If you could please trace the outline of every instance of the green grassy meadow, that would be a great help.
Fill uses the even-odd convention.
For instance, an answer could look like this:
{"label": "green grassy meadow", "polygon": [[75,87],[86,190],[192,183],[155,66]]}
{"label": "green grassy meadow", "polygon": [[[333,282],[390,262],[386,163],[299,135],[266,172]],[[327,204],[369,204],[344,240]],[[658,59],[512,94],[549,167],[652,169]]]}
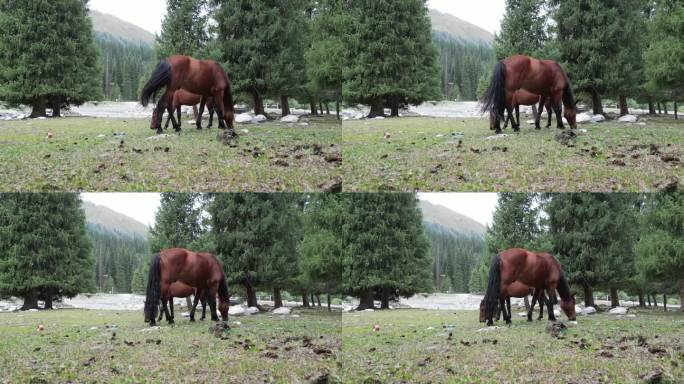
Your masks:
{"label": "green grassy meadow", "polygon": [[[160,329],[151,329],[143,322],[142,311],[116,311],[57,310],[51,311],[0,314],[0,383],[87,383],[102,382],[125,383],[296,383],[334,378],[336,374],[340,342],[341,314],[322,310],[295,310],[299,318],[273,316],[266,314],[230,318],[230,330],[216,334],[210,331],[213,325],[210,321],[192,323],[178,315],[175,325],[170,327],[164,321]],[[45,326],[43,331],[38,330],[39,325]],[[242,322],[238,326],[233,321]]]}
{"label": "green grassy meadow", "polygon": [[[684,376],[684,314],[678,311],[665,313],[654,310],[638,310],[634,319],[603,314],[579,317],[577,326],[571,326],[556,338],[547,332],[548,320],[529,323],[514,311],[513,325],[496,328],[490,331],[478,332],[484,325],[478,322],[478,312],[470,311],[396,310],[343,314],[342,349],[339,358],[344,364],[342,381],[353,383],[620,383],[645,382],[640,376],[661,371],[661,383],[681,383]],[[380,331],[373,331],[373,325],[379,325]]]}
{"label": "green grassy meadow", "polygon": [[257,125],[235,125],[241,138],[226,146],[217,136],[220,131],[216,129],[198,131],[184,122],[184,131],[179,135],[170,129],[167,136],[157,137],[149,127],[149,119],[83,118],[24,120],[0,123],[0,191],[84,191],[148,192],[171,191],[178,192],[265,191],[317,192],[322,184],[338,178],[340,173],[340,124],[335,118],[309,118],[309,126],[288,125],[277,122],[269,122]]}
{"label": "green grassy meadow", "polygon": [[684,183],[684,120],[679,121],[656,117],[646,117],[641,119],[645,126],[609,122],[598,124],[585,124],[577,127],[588,131],[564,145],[555,137],[561,131],[555,128],[538,130],[524,123],[520,134],[514,134],[510,128],[505,132],[510,136],[497,139],[487,139],[494,134],[489,129],[489,121],[479,119],[431,118],[412,117],[395,119],[343,121],[343,175],[346,191],[422,191],[426,192],[453,191],[579,192],[654,191],[676,176]]}

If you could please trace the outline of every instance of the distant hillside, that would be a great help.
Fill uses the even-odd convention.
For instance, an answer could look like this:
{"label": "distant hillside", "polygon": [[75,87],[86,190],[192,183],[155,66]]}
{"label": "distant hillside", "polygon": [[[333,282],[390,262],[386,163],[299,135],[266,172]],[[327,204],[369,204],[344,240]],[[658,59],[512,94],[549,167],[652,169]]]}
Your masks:
{"label": "distant hillside", "polygon": [[142,28],[109,14],[104,14],[95,10],[91,10],[90,15],[93,22],[94,31],[108,34],[133,42],[140,42],[152,46],[155,41],[155,35],[148,31]]}
{"label": "distant hillside", "polygon": [[494,38],[493,34],[481,28],[450,14],[442,13],[436,10],[430,9],[430,15],[432,22],[433,31],[445,33],[456,39],[460,39],[473,42],[483,42],[488,44],[492,43]]}
{"label": "distant hillside", "polygon": [[86,222],[97,225],[113,232],[117,232],[121,234],[136,235],[146,238],[148,235],[148,227],[142,223],[122,214],[121,214],[103,206],[96,205],[90,202],[84,201],[82,205],[86,215]]}
{"label": "distant hillside", "polygon": [[420,205],[423,215],[423,221],[426,222],[438,225],[444,228],[458,233],[484,236],[486,231],[486,227],[480,223],[466,216],[462,215],[442,206],[432,204],[426,201],[421,200]]}

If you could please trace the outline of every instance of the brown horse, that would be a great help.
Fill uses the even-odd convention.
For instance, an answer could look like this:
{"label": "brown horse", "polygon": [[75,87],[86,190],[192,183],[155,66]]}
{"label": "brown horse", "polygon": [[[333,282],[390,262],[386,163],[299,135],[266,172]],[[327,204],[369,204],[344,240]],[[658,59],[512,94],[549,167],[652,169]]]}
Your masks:
{"label": "brown horse", "polygon": [[[197,128],[201,130],[201,119],[208,97],[214,97],[214,108],[217,112],[220,128],[225,129],[226,125],[234,132],[234,106],[230,80],[221,66],[213,60],[199,60],[186,56],[175,55],[160,62],[155,69],[141,94],[141,104],[146,107],[159,90],[166,87],[166,94],[159,101],[157,105],[158,111],[166,110],[170,94],[182,89],[201,96],[200,109],[197,121]],[[164,133],[161,127],[162,119],[162,114],[157,114],[156,129],[159,134]]]}
{"label": "brown horse", "polygon": [[[173,121],[173,125],[177,132],[181,131],[182,122],[181,117],[181,106],[194,106],[201,103],[201,96],[181,89],[171,94],[167,92],[166,96],[168,97],[167,104],[168,117],[164,129],[168,129],[169,123]],[[210,117],[208,128],[213,127],[214,106],[212,97],[206,99],[206,105],[209,111]],[[153,110],[153,114],[151,122],[151,129],[156,129],[156,123],[159,111],[156,106]],[[174,112],[177,113],[177,122],[174,116]],[[202,116],[197,117],[201,120]]]}
{"label": "brown horse", "polygon": [[[535,125],[536,129],[541,129],[540,123],[542,112],[546,109],[548,116],[548,122],[546,128],[551,128],[553,114],[552,107],[549,99],[545,99],[540,96],[521,89],[515,92],[512,99],[512,106],[515,111],[516,116],[512,124],[515,125],[516,120],[518,125],[520,125],[520,106],[535,106],[539,103],[539,108],[535,118]],[[505,121],[504,130],[508,128],[508,123],[512,120],[512,116],[510,113]],[[493,123],[490,129],[495,129]],[[493,113],[491,117],[494,117]]]}
{"label": "brown horse", "polygon": [[195,288],[189,286],[181,282],[174,282],[169,287],[168,293],[170,297],[162,298],[160,305],[161,306],[159,316],[157,320],[159,323],[165,313],[167,321],[173,322],[174,316],[174,311],[173,298],[186,298],[194,295],[196,296],[201,295],[200,300],[202,304],[202,316],[199,320],[205,320],[206,316],[206,299],[204,296],[204,292],[200,292]]}
{"label": "brown horse", "polygon": [[[175,248],[162,251],[154,257],[149,272],[147,292],[145,304],[145,319],[150,322],[150,326],[154,326],[159,302],[171,297],[171,286],[175,283],[180,283],[196,289],[200,294],[196,295],[193,307],[190,313],[190,321],[194,321],[195,309],[200,297],[204,295],[209,302],[211,318],[214,322],[219,320],[216,314],[216,299],[217,293],[219,298],[219,310],[224,321],[228,319],[229,299],[227,286],[222,266],[215,256],[205,253],[195,253],[185,249]],[[168,323],[173,323],[172,317]]]}
{"label": "brown horse", "polygon": [[[509,286],[517,281],[535,289],[535,297],[540,300],[540,296],[545,290],[549,299],[547,303],[548,308],[549,320],[554,321],[556,320],[553,310],[553,304],[557,303],[556,289],[561,297],[561,308],[572,322],[576,319],[575,308],[575,300],[559,263],[553,256],[547,253],[534,253],[518,248],[513,248],[500,253],[493,258],[490,269],[488,286],[485,298],[485,313],[487,320],[487,325],[493,325],[493,318],[497,305],[503,306],[503,292],[506,292]],[[510,317],[504,317],[507,323],[511,322]]]}
{"label": "brown horse", "polygon": [[[522,283],[516,281],[503,289],[501,295],[504,299],[506,305],[502,308],[497,308],[497,321],[499,321],[502,311],[504,315],[504,319],[511,316],[511,298],[525,298],[529,295],[532,295],[533,299],[528,311],[528,321],[532,321],[532,316],[537,300],[537,295],[534,289]],[[486,321],[485,308],[485,300],[483,299],[480,304],[480,322],[483,323]],[[539,320],[543,318],[544,305],[546,304],[546,296],[542,291],[541,295]],[[508,311],[506,315],[506,310]]]}
{"label": "brown horse", "polygon": [[[494,125],[497,134],[502,133],[500,124],[506,110],[511,115],[513,106],[512,101],[515,92],[522,89],[534,94],[540,95],[544,100],[549,99],[552,107],[557,116],[558,128],[564,129],[562,117],[563,105],[565,109],[564,115],[573,130],[577,127],[576,120],[576,105],[567,75],[561,66],[556,61],[535,59],[525,56],[517,55],[498,62],[495,67],[491,82],[482,100],[482,113],[489,112],[494,116]],[[519,131],[519,121],[513,124],[514,131]]]}

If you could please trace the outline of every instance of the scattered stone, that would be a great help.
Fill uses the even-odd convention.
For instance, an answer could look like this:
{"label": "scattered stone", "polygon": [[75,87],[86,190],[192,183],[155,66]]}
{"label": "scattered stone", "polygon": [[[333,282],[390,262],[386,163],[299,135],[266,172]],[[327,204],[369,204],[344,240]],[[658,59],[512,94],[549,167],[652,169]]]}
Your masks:
{"label": "scattered stone", "polygon": [[282,159],[277,159],[274,163],[275,165],[283,167],[289,167],[289,163],[286,161]]}
{"label": "scattered stone", "polygon": [[610,163],[613,165],[622,167],[626,166],[626,162],[624,160],[620,159],[615,159]]}
{"label": "scattered stone", "polygon": [[243,113],[236,116],[235,117],[235,121],[236,123],[245,124],[250,124],[252,123],[254,118],[253,117],[251,114],[247,113]]}
{"label": "scattered stone", "polygon": [[592,121],[592,116],[587,113],[581,113],[576,116],[576,122],[579,124],[583,124],[588,123]]}
{"label": "scattered stone", "polygon": [[333,153],[329,153],[325,155],[325,158],[326,162],[331,163],[341,163],[342,161],[342,157],[340,153],[335,152]]}
{"label": "scattered stone", "polygon": [[628,311],[628,309],[624,307],[614,307],[616,308],[612,308],[609,312],[610,314],[619,315],[626,315]]}
{"label": "scattered stone", "polygon": [[599,356],[606,358],[612,358],[614,357],[613,353],[612,353],[608,351],[604,350],[599,353]]}
{"label": "scattered stone", "polygon": [[557,323],[552,323],[547,326],[546,328],[547,332],[551,334],[554,337],[560,339],[564,338],[563,334],[564,334],[565,330],[567,330],[567,326],[564,323],[560,322],[555,322]]}
{"label": "scattered stone", "polygon": [[278,315],[289,315],[291,312],[290,308],[285,307],[281,307],[276,309],[271,313]]}
{"label": "scattered stone", "polygon": [[293,115],[289,115],[282,117],[280,121],[284,123],[298,123],[299,121],[299,116]]}
{"label": "scattered stone", "polygon": [[391,138],[391,134],[389,132],[385,132],[384,134],[384,138],[386,139],[390,139]]}
{"label": "scattered stone", "polygon": [[256,307],[248,307],[245,311],[245,313],[249,315],[254,314],[255,314],[259,313],[259,309]]}
{"label": "scattered stone", "polygon": [[556,134],[556,141],[557,141],[562,145],[570,147],[574,147],[575,145],[575,140],[577,136],[575,132],[570,130],[566,131],[565,130]]}
{"label": "scattered stone", "polygon": [[270,358],[273,359],[277,359],[280,357],[277,354],[271,351],[267,351],[264,355],[264,357]]}
{"label": "scattered stone", "polygon": [[439,164],[435,166],[430,170],[430,173],[435,174],[436,174],[441,170],[443,169],[443,165],[441,164]]}
{"label": "scattered stone", "polygon": [[485,138],[485,140],[497,140],[509,137],[509,135],[505,134],[497,134],[499,135],[490,136]]}
{"label": "scattered stone", "polygon": [[585,308],[584,307],[581,311],[577,312],[582,315],[591,315],[597,313],[597,311],[595,307],[590,306]]}
{"label": "scattered stone", "polygon": [[417,363],[418,366],[423,367],[427,365],[427,364],[431,362],[431,358],[429,357],[426,358],[422,360]]}
{"label": "scattered stone", "polygon": [[494,326],[490,326],[492,327],[487,327],[479,329],[475,332],[480,333],[485,333],[492,332],[496,331],[502,327]]}
{"label": "scattered stone", "polygon": [[96,362],[96,358],[94,357],[90,357],[88,360],[83,363],[83,366],[88,367],[92,365]]}
{"label": "scattered stone", "polygon": [[264,122],[268,120],[266,116],[261,114],[260,115],[256,115],[253,120],[254,122],[259,123]]}
{"label": "scattered stone", "polygon": [[209,328],[209,333],[214,335],[217,338],[222,338],[226,332],[227,333],[230,329],[230,327],[224,322],[220,322],[215,324]]}
{"label": "scattered stone", "polygon": [[591,122],[594,123],[600,123],[605,121],[606,120],[605,116],[598,114],[600,115],[595,115],[591,117]]}
{"label": "scattered stone", "polygon": [[681,159],[673,155],[665,155],[661,156],[661,158],[662,161],[668,163],[679,163]]}
{"label": "scattered stone", "polygon": [[637,122],[638,119],[637,116],[631,115],[625,115],[619,118],[619,120],[620,122],[625,123],[633,123]]}

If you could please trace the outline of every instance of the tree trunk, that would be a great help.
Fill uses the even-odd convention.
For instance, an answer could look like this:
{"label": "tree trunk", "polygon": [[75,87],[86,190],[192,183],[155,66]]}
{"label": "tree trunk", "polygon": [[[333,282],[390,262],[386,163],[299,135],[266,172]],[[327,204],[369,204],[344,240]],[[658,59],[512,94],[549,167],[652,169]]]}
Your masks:
{"label": "tree trunk", "polygon": [[357,308],[358,312],[366,309],[374,309],[374,305],[373,290],[371,289],[367,289],[360,293],[360,303],[358,307]]}
{"label": "tree trunk", "polygon": [[647,307],[646,306],[644,295],[644,292],[641,290],[640,289],[638,293],[639,303],[639,307],[643,308]]}
{"label": "tree trunk", "polygon": [[653,301],[654,305],[656,308],[658,307],[657,298],[655,294],[653,294],[652,297],[653,297]]}
{"label": "tree trunk", "polygon": [[651,301],[651,297],[650,294],[646,294],[646,295],[648,302],[648,307],[651,307],[652,305]]}
{"label": "tree trunk", "polygon": [[25,311],[31,309],[38,309],[38,300],[36,292],[33,290],[31,290],[24,294],[24,301],[22,306],[19,310]]}
{"label": "tree trunk", "polygon": [[327,294],[327,304],[328,312],[331,312],[331,296],[329,292]]}
{"label": "tree trunk", "polygon": [[53,308],[53,297],[51,293],[49,293],[45,296],[45,300],[44,309],[47,310],[52,310]]}
{"label": "tree trunk", "polygon": [[291,112],[289,104],[289,99],[287,95],[281,95],[281,107],[282,117],[287,116],[291,114]]}
{"label": "tree trunk", "polygon": [[310,307],[308,299],[308,295],[305,291],[304,293],[302,293],[303,302],[303,306],[304,308],[308,308]]}
{"label": "tree trunk", "polygon": [[679,286],[680,284],[680,310],[683,311],[684,311],[684,280],[681,280]]}
{"label": "tree trunk", "polygon": [[52,117],[55,118],[60,118],[61,116],[61,100],[56,100],[51,103],[52,109]]}
{"label": "tree trunk", "polygon": [[594,90],[590,91],[590,92],[592,99],[592,103],[593,111],[594,115],[603,114],[603,110],[601,98],[600,94],[597,91]]}
{"label": "tree trunk", "polygon": [[663,294],[663,303],[664,311],[667,312],[667,294]]}
{"label": "tree trunk", "polygon": [[610,288],[611,308],[619,307],[620,306],[618,292],[617,288]]}
{"label": "tree trunk", "polygon": [[248,307],[257,307],[257,304],[256,291],[253,286],[249,283],[245,283],[244,285],[246,290]]}
{"label": "tree trunk", "polygon": [[656,115],[656,109],[654,101],[652,96],[650,96],[648,97],[649,113],[651,115]]}
{"label": "tree trunk", "polygon": [[317,306],[318,308],[322,307],[321,301],[320,294],[316,294]]}
{"label": "tree trunk", "polygon": [[368,116],[368,118],[384,117],[385,116],[384,111],[384,102],[382,98],[377,99],[371,103],[371,110]]}
{"label": "tree trunk", "polygon": [[584,295],[584,299],[585,307],[589,307],[590,306],[595,307],[593,296],[593,291],[592,287],[588,285],[584,285],[583,287]]}
{"label": "tree trunk", "polygon": [[341,94],[341,90],[338,88],[336,92],[336,112],[337,118],[339,121],[340,117],[340,104]]}
{"label": "tree trunk", "polygon": [[390,309],[389,308],[389,300],[390,292],[389,288],[385,287],[383,287],[381,291],[381,309],[386,310]]}
{"label": "tree trunk", "polygon": [[669,115],[667,107],[667,103],[665,103],[667,102],[663,103],[664,113],[665,115]]}
{"label": "tree trunk", "polygon": [[674,101],[674,106],[673,104],[674,110],[675,121],[676,120],[678,120],[678,105],[677,101]]}
{"label": "tree trunk", "polygon": [[255,115],[265,115],[265,111],[262,97],[261,96],[257,90],[253,90],[252,93],[254,111]]}
{"label": "tree trunk", "polygon": [[662,110],[661,103],[659,102],[657,102],[658,114],[662,114]]}
{"label": "tree trunk", "polygon": [[313,291],[310,295],[310,300],[312,308],[313,307],[315,307],[316,303],[314,294]]}
{"label": "tree trunk", "polygon": [[628,115],[629,113],[629,111],[627,103],[627,97],[624,95],[620,95],[619,98],[619,102],[620,116]]}
{"label": "tree trunk", "polygon": [[314,98],[310,98],[310,105],[311,115],[313,116],[317,116],[318,114],[316,107],[316,102]]}
{"label": "tree trunk", "polygon": [[275,287],[274,289],[273,287],[274,295],[274,308],[279,308],[283,307],[282,297],[281,293],[281,289],[277,287]]}
{"label": "tree trunk", "polygon": [[34,101],[32,105],[32,112],[29,118],[46,117],[46,103],[44,99],[40,98],[40,99]]}
{"label": "tree trunk", "polygon": [[326,115],[330,115],[330,109],[329,104],[327,101],[324,105],[325,107]]}
{"label": "tree trunk", "polygon": [[324,113],[324,109],[323,104],[321,100],[319,100],[319,105],[320,113],[321,117]]}

